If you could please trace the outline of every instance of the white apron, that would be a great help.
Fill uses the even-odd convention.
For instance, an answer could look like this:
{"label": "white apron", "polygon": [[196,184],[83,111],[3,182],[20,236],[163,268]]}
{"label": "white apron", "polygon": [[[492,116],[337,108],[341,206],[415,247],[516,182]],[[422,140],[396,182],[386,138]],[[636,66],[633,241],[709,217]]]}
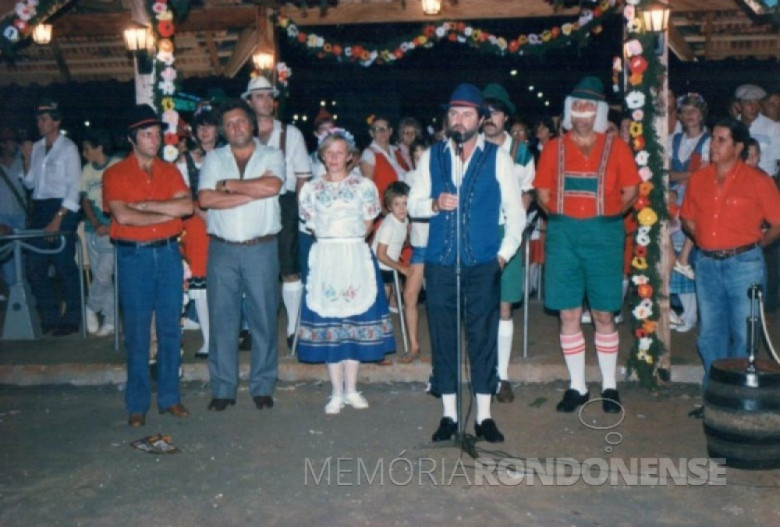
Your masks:
{"label": "white apron", "polygon": [[309,256],[309,275],[306,285],[306,301],[309,308],[321,317],[338,318],[350,317],[366,312],[373,304],[377,295],[377,282],[370,248],[363,238],[323,238],[316,241],[312,247]]}

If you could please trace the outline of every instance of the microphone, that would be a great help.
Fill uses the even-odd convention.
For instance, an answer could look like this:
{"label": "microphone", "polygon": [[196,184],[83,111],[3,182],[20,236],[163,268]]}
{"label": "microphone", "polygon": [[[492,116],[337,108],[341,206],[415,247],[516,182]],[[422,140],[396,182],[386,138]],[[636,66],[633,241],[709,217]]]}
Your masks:
{"label": "microphone", "polygon": [[462,132],[453,131],[451,135],[452,140],[456,143],[456,152],[459,156],[462,154],[463,146],[463,142],[464,140]]}

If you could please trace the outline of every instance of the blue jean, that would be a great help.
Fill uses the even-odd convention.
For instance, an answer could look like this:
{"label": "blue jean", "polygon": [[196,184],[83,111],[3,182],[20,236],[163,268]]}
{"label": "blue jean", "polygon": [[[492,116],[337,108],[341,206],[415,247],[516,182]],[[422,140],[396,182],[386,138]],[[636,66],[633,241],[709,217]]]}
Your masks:
{"label": "blue jean", "polygon": [[125,343],[127,358],[127,381],[125,401],[128,414],[145,413],[149,410],[151,398],[149,359],[152,314],[154,313],[158,343],[157,362],[158,384],[157,404],[160,409],[166,409],[180,401],[179,386],[179,375],[181,344],[180,316],[183,291],[183,271],[179,245],[175,240],[165,245],[153,248],[117,246],[117,278],[124,323]]}
{"label": "blue jean", "polygon": [[747,320],[750,314],[751,302],[748,295],[750,286],[758,283],[764,292],[766,288],[766,273],[762,249],[758,247],[729,258],[719,260],[700,254],[696,270],[696,293],[700,315],[700,329],[697,344],[705,371],[703,383],[706,388],[710,366],[716,360],[729,357],[744,357],[748,356],[747,343]]}

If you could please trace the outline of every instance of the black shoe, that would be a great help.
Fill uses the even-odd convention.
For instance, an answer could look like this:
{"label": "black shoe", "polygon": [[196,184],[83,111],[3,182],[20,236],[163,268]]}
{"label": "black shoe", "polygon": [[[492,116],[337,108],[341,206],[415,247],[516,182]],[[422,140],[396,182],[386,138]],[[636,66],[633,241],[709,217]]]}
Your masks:
{"label": "black shoe", "polygon": [[497,401],[503,403],[509,403],[513,401],[515,397],[510,382],[503,380],[499,380],[499,387],[496,396]]}
{"label": "black shoe", "polygon": [[622,411],[622,407],[621,402],[618,391],[615,389],[607,389],[601,392],[602,404],[602,408],[605,413],[619,413]]}
{"label": "black shoe", "polygon": [[210,402],[208,406],[208,410],[223,411],[229,406],[235,405],[235,399],[221,398],[213,398]]}
{"label": "black shoe", "polygon": [[438,429],[434,433],[432,437],[432,441],[435,442],[445,441],[450,439],[454,436],[457,431],[457,423],[451,418],[447,417],[443,417],[440,422]]}
{"label": "black shoe", "polygon": [[286,336],[286,339],[288,350],[292,350],[293,346],[294,340],[295,335],[293,334]]}
{"label": "black shoe", "polygon": [[247,351],[251,350],[251,342],[252,344],[251,334],[248,329],[244,329],[240,331],[239,338],[239,347],[238,345],[240,351]]}
{"label": "black shoe", "polygon": [[484,419],[481,424],[475,424],[475,431],[477,439],[483,439],[488,442],[493,443],[499,443],[504,442],[504,435],[499,431],[495,422],[493,419]]}
{"label": "black shoe", "polygon": [[207,352],[199,352],[201,351],[194,353],[194,357],[198,359],[208,359],[209,355],[209,353]]}
{"label": "black shoe", "polygon": [[66,336],[78,332],[79,330],[78,325],[64,324],[58,327],[52,331],[51,335],[55,337]]}
{"label": "black shoe", "polygon": [[688,415],[689,417],[699,419],[703,419],[704,415],[704,408],[705,407],[701,406],[689,412]]}
{"label": "black shoe", "polygon": [[274,401],[272,396],[253,396],[253,399],[258,410],[262,410],[264,407],[271,408],[274,406]]}
{"label": "black shoe", "polygon": [[556,409],[559,412],[564,412],[569,413],[574,411],[581,405],[585,403],[589,400],[589,393],[581,394],[576,390],[572,389],[568,389],[565,393],[563,399],[557,404]]}

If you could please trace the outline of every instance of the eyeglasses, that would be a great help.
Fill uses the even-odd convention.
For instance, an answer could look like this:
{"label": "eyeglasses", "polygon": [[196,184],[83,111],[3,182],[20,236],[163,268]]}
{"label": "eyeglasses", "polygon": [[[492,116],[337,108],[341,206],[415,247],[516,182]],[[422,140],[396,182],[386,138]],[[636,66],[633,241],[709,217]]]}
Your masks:
{"label": "eyeglasses", "polygon": [[373,127],[372,130],[373,132],[384,133],[388,132],[391,129],[388,127]]}

